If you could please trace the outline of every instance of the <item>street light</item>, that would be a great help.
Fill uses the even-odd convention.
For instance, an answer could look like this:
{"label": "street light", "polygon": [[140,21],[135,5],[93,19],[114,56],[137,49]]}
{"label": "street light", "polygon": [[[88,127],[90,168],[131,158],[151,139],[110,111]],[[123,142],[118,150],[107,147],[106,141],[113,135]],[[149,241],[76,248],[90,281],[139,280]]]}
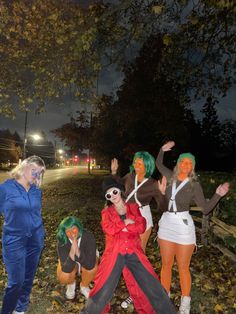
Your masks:
{"label": "street light", "polygon": [[[27,158],[26,157],[26,152],[27,138],[28,134],[27,136],[28,131],[27,133],[28,121],[28,111],[26,108],[25,115],[24,126],[24,130],[23,147],[23,159]],[[33,134],[31,135],[30,135],[33,139],[37,141],[41,139],[41,136],[37,134]]]}
{"label": "street light", "polygon": [[65,153],[63,149],[56,149],[56,146],[55,149],[55,163],[59,162],[59,164],[63,162],[64,158],[64,153]]}
{"label": "street light", "polygon": [[37,134],[32,134],[31,137],[36,141],[37,141],[41,139],[41,136]]}
{"label": "street light", "polygon": [[26,109],[25,114],[24,129],[24,133],[23,148],[23,159],[27,158],[26,157],[26,150],[27,134],[27,130],[28,116],[28,112]]}
{"label": "street light", "polygon": [[[27,138],[26,133],[25,136],[24,140],[23,153],[23,159],[27,158],[26,157],[26,152]],[[38,141],[42,139],[42,137],[38,134],[30,134],[28,137],[31,137],[33,140]]]}

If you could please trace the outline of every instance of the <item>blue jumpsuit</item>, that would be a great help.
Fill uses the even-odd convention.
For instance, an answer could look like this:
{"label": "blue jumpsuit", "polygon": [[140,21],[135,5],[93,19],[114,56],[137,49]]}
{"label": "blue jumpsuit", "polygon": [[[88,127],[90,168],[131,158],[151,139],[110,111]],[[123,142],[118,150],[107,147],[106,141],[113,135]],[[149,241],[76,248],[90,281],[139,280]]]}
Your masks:
{"label": "blue jumpsuit", "polygon": [[41,215],[42,191],[33,183],[27,193],[26,189],[14,179],[9,179],[0,185],[0,214],[3,214],[4,218],[2,237],[2,251],[3,259],[8,276],[8,281],[3,298],[1,314],[10,314],[15,310],[19,312],[26,312],[29,302],[29,298],[33,283],[34,278],[44,243],[44,229]]}

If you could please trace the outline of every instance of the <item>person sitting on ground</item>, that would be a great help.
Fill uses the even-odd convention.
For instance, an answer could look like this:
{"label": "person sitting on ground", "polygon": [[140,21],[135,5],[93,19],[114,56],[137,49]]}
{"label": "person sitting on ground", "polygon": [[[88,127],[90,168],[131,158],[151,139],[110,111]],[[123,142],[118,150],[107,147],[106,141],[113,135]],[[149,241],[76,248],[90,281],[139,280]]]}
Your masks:
{"label": "person sitting on ground", "polygon": [[76,274],[81,272],[81,276],[80,291],[87,299],[90,291],[89,285],[93,280],[97,271],[98,258],[98,253],[96,249],[96,242],[92,233],[84,229],[80,221],[76,217],[70,216],[63,219],[59,225],[57,232],[57,238],[58,242],[57,249],[59,260],[57,268],[57,277],[60,283],[67,285],[66,298],[70,300],[74,299],[76,286]]}

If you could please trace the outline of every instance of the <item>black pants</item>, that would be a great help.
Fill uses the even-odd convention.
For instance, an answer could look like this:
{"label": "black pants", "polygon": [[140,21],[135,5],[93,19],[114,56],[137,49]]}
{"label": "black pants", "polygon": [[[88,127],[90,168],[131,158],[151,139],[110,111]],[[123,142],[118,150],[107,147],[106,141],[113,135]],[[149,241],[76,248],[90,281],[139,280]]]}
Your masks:
{"label": "black pants", "polygon": [[158,280],[149,273],[143,265],[135,254],[130,254],[123,255],[119,254],[113,269],[108,279],[100,290],[96,294],[89,298],[84,310],[80,313],[97,314],[101,314],[105,307],[110,301],[113,295],[114,291],[118,284],[122,271],[125,266],[129,269],[136,281],[140,288],[146,296],[151,304],[156,313],[161,314],[177,314],[174,307],[164,289]]}

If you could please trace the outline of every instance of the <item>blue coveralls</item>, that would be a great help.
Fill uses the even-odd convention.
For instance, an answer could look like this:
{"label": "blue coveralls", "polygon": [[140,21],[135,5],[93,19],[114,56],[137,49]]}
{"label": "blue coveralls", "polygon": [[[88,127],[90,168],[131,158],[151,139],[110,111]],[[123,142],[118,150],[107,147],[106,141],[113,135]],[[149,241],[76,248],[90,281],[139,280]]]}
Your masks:
{"label": "blue coveralls", "polygon": [[29,302],[29,298],[33,283],[34,278],[44,243],[44,229],[41,214],[41,204],[42,194],[40,189],[32,183],[28,193],[23,186],[14,179],[9,179],[0,185],[0,214],[4,214],[4,220],[2,238],[2,247],[3,259],[8,276],[8,283],[4,294],[1,314],[11,314],[15,310],[18,312],[26,312]]}

